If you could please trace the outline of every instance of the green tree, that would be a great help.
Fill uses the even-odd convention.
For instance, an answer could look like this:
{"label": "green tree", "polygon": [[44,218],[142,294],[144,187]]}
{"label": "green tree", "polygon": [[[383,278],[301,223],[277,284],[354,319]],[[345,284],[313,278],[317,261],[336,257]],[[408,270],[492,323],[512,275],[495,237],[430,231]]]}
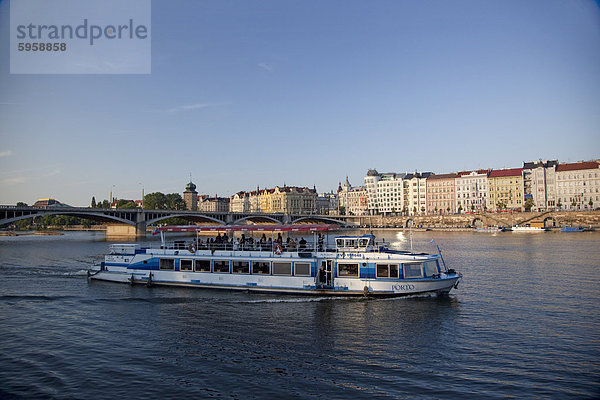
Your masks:
{"label": "green tree", "polygon": [[26,207],[28,206],[27,203],[21,202],[17,202],[16,205],[18,207]]}
{"label": "green tree", "polygon": [[557,203],[557,207],[560,209],[562,207],[562,203],[560,199],[560,197]]}
{"label": "green tree", "polygon": [[153,192],[155,193],[150,193],[144,196],[144,209],[154,209],[156,210],[161,209],[167,209],[167,204],[166,197],[163,193],[157,192]]}
{"label": "green tree", "polygon": [[98,205],[99,207],[105,209],[109,209],[110,207],[110,202],[107,200],[103,200],[101,204],[99,202]]}
{"label": "green tree", "polygon": [[461,213],[463,209],[462,205],[459,205],[458,211],[460,215],[460,213]]}
{"label": "green tree", "polygon": [[339,214],[341,215],[345,215],[346,213],[346,211],[345,206],[339,206]]}
{"label": "green tree", "polygon": [[591,198],[589,202],[590,203],[588,203],[590,207],[591,208],[592,208],[594,203],[593,202]]}
{"label": "green tree", "polygon": [[524,207],[526,211],[531,211],[535,204],[533,199],[532,198],[528,198],[525,202]]}
{"label": "green tree", "polygon": [[135,203],[135,202],[128,200],[121,199],[117,201],[116,208],[127,209],[132,209],[137,207]]}
{"label": "green tree", "polygon": [[96,203],[95,196],[93,196],[91,200],[91,208],[96,208],[97,204]]}
{"label": "green tree", "polygon": [[167,209],[174,210],[185,210],[186,208],[185,201],[184,203],[183,199],[179,193],[170,193],[165,196],[166,201]]}

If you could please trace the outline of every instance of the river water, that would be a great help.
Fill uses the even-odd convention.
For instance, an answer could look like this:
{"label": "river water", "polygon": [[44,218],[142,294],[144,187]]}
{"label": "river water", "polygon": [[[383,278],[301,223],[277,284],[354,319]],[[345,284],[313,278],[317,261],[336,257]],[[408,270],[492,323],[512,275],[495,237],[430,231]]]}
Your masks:
{"label": "river water", "polygon": [[[423,297],[388,299],[340,299],[266,295],[194,289],[135,286],[86,280],[86,270],[93,261],[99,261],[109,245],[102,233],[68,233],[63,236],[0,237],[0,398],[187,398],[399,398],[454,399],[464,396],[480,399],[505,398],[600,398],[600,233],[529,233],[413,232],[414,250],[437,251],[429,242],[433,238],[442,249],[447,264],[465,275],[458,289],[445,298]],[[410,239],[401,233],[390,231],[374,232],[399,248],[409,248]]]}

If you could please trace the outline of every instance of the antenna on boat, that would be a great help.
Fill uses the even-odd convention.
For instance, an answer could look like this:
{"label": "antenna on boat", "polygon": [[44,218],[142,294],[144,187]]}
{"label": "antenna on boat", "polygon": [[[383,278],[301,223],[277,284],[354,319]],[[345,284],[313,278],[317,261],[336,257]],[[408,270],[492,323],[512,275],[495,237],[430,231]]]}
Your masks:
{"label": "antenna on boat", "polygon": [[412,254],[413,252],[413,248],[412,231],[412,226],[413,224],[412,219],[409,223],[409,230],[410,248]]}

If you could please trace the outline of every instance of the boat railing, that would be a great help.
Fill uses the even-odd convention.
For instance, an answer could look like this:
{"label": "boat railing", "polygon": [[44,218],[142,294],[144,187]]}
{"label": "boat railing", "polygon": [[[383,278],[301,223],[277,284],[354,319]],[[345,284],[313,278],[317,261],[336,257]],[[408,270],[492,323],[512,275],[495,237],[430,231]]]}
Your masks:
{"label": "boat railing", "polygon": [[268,243],[255,242],[251,243],[225,242],[218,243],[214,242],[213,243],[201,241],[189,241],[177,240],[175,241],[168,241],[161,245],[161,249],[176,250],[191,250],[195,252],[196,250],[227,251],[260,251],[276,253],[291,252],[297,252],[301,253],[312,252],[335,252],[335,249],[324,244],[306,242],[306,244],[291,244],[274,242]]}

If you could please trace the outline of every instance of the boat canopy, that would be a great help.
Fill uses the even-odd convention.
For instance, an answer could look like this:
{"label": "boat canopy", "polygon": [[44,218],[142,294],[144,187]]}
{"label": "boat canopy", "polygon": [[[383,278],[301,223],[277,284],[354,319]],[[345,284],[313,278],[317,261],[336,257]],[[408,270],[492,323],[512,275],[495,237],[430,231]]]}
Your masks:
{"label": "boat canopy", "polygon": [[159,227],[152,233],[155,234],[162,232],[239,232],[251,232],[255,231],[266,232],[297,232],[338,230],[339,226],[335,224],[303,224],[287,225],[266,224],[262,225],[199,225],[177,226],[165,226]]}

